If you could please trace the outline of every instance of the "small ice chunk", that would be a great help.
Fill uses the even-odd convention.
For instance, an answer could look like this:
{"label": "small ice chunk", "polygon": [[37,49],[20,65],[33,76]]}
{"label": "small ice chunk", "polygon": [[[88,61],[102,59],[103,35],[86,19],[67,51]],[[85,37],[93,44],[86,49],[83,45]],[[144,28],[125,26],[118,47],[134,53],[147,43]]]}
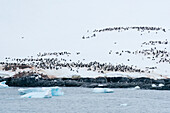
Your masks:
{"label": "small ice chunk", "polygon": [[159,84],[158,87],[163,87],[165,85],[163,84]]}
{"label": "small ice chunk", "polygon": [[152,84],[152,87],[158,87],[154,84]]}
{"label": "small ice chunk", "polygon": [[105,91],[105,93],[113,93],[114,92],[113,89],[106,88]]}
{"label": "small ice chunk", "polygon": [[52,97],[51,90],[47,90],[43,92],[34,92],[28,93],[24,95],[21,96],[21,98],[51,98]]}
{"label": "small ice chunk", "polygon": [[127,106],[126,102],[125,104],[120,104],[120,106]]}
{"label": "small ice chunk", "polygon": [[1,82],[0,83],[0,88],[8,88],[9,86],[5,84],[7,82],[5,81]]}
{"label": "small ice chunk", "polygon": [[141,88],[138,86],[135,87],[136,91],[137,90]]}
{"label": "small ice chunk", "polygon": [[113,89],[105,88],[95,88],[94,87],[93,92],[98,93],[113,93],[114,92]]}

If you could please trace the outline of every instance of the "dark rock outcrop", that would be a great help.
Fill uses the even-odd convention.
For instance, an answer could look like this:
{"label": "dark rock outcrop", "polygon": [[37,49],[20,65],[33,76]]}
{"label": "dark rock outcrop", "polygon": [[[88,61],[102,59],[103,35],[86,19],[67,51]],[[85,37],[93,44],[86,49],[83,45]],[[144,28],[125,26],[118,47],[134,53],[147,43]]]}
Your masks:
{"label": "dark rock outcrop", "polygon": [[[28,76],[26,76],[9,78],[0,78],[0,81],[7,81],[6,84],[10,86],[21,87],[49,87],[53,86],[72,87],[84,87],[93,88],[97,87],[106,88],[135,88],[133,87],[138,86],[142,89],[146,89],[161,90],[170,90],[170,79],[160,79],[156,80],[147,78],[136,78],[118,77],[107,77],[89,78],[55,78],[51,79],[46,77],[42,77],[41,75],[37,74],[26,75]],[[152,87],[152,83],[156,85],[156,87]],[[159,86],[159,84],[163,84],[163,86]]]}

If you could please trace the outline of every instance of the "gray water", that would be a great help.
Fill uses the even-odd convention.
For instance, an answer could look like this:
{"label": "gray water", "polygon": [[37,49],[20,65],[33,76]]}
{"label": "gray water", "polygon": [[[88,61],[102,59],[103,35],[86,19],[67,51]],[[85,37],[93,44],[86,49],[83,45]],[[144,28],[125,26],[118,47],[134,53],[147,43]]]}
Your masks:
{"label": "gray water", "polygon": [[97,93],[97,94],[92,92],[92,89],[88,88],[72,88],[74,87],[66,88],[64,86],[63,90],[65,94],[64,96],[60,96],[56,97],[41,99],[20,98],[20,96],[18,93],[17,88],[0,89],[0,113],[170,113],[170,91],[145,90],[120,89],[114,89],[114,93]]}

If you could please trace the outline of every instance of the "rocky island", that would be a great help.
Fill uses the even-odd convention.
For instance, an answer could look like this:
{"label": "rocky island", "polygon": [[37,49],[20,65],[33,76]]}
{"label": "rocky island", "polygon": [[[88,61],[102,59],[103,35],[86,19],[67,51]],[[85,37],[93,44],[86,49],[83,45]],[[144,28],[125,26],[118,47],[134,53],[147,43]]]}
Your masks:
{"label": "rocky island", "polygon": [[[141,26],[123,27],[111,27],[100,29],[89,30],[82,36],[81,41],[83,50],[69,52],[71,51],[44,52],[40,52],[35,56],[30,56],[22,58],[12,57],[5,57],[4,61],[0,61],[0,76],[1,74],[0,82],[5,80],[7,85],[11,86],[20,87],[48,87],[52,86],[73,87],[86,87],[93,88],[97,87],[110,88],[131,88],[138,87],[142,89],[170,90],[170,82],[169,69],[170,61],[169,40],[168,38],[169,34],[169,30],[165,28],[161,27]],[[128,35],[133,36],[130,38],[128,38],[128,43],[125,37]],[[139,40],[138,42],[136,39],[137,37]],[[117,35],[121,35],[118,38]],[[112,36],[116,36],[113,39]],[[162,39],[159,38],[161,35]]]}

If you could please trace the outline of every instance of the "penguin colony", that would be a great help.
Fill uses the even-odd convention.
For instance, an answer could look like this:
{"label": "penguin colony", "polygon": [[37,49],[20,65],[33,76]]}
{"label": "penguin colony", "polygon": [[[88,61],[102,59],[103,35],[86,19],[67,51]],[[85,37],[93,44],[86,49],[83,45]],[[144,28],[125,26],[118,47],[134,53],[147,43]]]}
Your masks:
{"label": "penguin colony", "polygon": [[[99,73],[116,72],[137,72],[142,73],[146,72],[150,73],[150,71],[145,71],[148,69],[157,69],[157,67],[146,67],[146,70],[141,69],[137,68],[137,66],[120,64],[114,65],[110,63],[102,63],[95,61],[94,61],[87,63],[83,63],[83,62],[79,60],[75,62],[70,59],[58,58],[64,56],[70,57],[71,53],[66,51],[65,51],[63,52],[55,52],[49,53],[51,52],[43,53],[39,52],[37,55],[37,58],[33,58],[33,56],[32,56],[28,58],[15,58],[7,57],[5,58],[6,62],[0,62],[0,63],[3,67],[3,70],[11,70],[15,71],[17,68],[22,69],[27,68],[31,68],[33,67],[37,69],[45,69],[58,70],[63,68],[64,67],[65,67],[71,70],[69,71],[74,71],[78,73],[80,68],[84,68],[88,71],[95,71]],[[155,47],[153,47],[149,49],[143,49],[134,51],[126,50],[118,51],[114,51],[110,50],[107,54],[115,54],[121,56],[125,53],[137,55],[140,54],[151,60],[156,61],[157,65],[159,63],[166,63],[170,64],[170,52],[165,48],[164,50],[160,50]],[[83,36],[82,39],[86,39],[96,37],[95,33],[99,32],[112,31],[116,31],[120,32],[130,30],[136,30],[142,32],[146,31],[150,34],[150,31],[156,31],[166,32],[166,29],[161,27],[115,27],[113,28],[106,28],[97,30],[93,30],[93,32],[92,36],[86,36],[88,37]],[[141,47],[150,45],[154,46],[161,45],[168,45],[169,43],[167,39],[163,41],[159,40],[155,41],[143,42],[141,45]],[[77,51],[76,55],[80,55],[82,53],[78,52]],[[49,56],[54,56],[50,59]],[[115,45],[118,42],[114,42]],[[131,59],[127,59],[128,62]]]}

